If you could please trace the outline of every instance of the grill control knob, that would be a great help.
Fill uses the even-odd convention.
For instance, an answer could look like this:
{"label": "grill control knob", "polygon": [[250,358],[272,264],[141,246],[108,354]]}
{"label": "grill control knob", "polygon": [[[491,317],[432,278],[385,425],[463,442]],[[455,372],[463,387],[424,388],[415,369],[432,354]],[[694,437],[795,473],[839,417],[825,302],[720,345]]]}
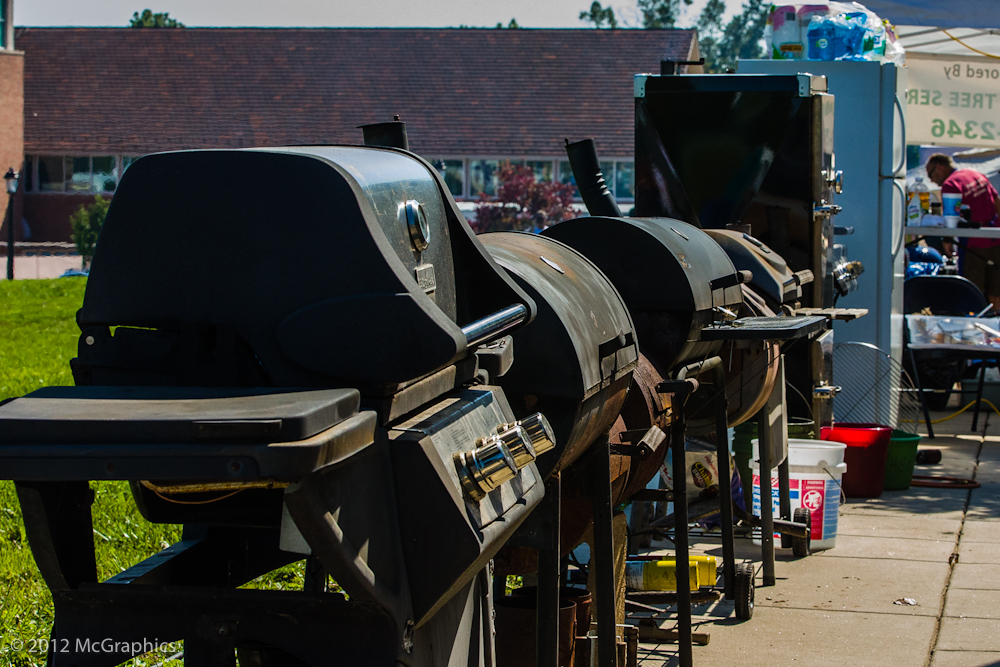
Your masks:
{"label": "grill control knob", "polygon": [[511,453],[518,469],[520,469],[534,461],[537,456],[537,454],[529,435],[522,425],[518,424],[513,424],[506,427],[495,436],[505,445]]}
{"label": "grill control knob", "polygon": [[554,432],[547,418],[541,413],[535,413],[520,421],[520,426],[526,431],[535,451],[536,455],[541,455],[555,448],[555,437]]}
{"label": "grill control knob", "polygon": [[459,474],[462,484],[469,496],[476,500],[484,498],[486,494],[518,475],[518,468],[513,456],[508,448],[501,440],[499,436],[492,436],[473,451],[455,454],[455,458],[459,468]]}

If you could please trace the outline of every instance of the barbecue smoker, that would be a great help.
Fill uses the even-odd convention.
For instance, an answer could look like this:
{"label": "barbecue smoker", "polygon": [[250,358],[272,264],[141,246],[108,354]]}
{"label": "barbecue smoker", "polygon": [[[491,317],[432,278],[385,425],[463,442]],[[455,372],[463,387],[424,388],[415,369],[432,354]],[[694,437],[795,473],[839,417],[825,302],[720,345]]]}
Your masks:
{"label": "barbecue smoker", "polygon": [[[837,298],[856,289],[862,266],[843,257],[842,247],[835,244],[835,235],[852,233],[853,229],[836,227],[834,195],[842,190],[843,174],[835,168],[833,149],[833,97],[827,93],[825,76],[799,75],[636,75],[634,84],[636,116],[636,216],[673,216],[703,229],[724,247],[738,269],[752,270],[755,279],[749,285],[770,311],[850,320],[864,312],[835,308]],[[831,385],[833,330],[811,338],[810,344],[789,347],[790,413],[824,423],[832,419],[831,402],[835,389]]]}

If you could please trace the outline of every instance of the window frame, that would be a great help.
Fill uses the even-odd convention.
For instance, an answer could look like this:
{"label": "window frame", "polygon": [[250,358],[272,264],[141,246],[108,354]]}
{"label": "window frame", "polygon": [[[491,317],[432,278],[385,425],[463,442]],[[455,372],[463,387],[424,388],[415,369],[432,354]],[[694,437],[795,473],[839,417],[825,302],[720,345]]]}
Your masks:
{"label": "window frame", "polygon": [[469,187],[468,171],[469,169],[469,159],[465,156],[454,155],[450,156],[446,155],[436,155],[424,158],[436,170],[435,162],[439,160],[442,161],[460,161],[462,164],[462,191],[461,195],[452,195],[458,200],[463,200],[468,197]]}
{"label": "window frame", "polygon": [[[131,157],[133,162],[143,155],[88,152],[76,154],[45,152],[38,153],[25,153],[25,161],[31,164],[31,176],[32,190],[25,190],[25,194],[64,195],[90,196],[101,195],[114,195],[125,171],[124,160]],[[103,157],[114,157],[114,165],[116,186],[114,190],[98,190],[93,187],[93,165],[94,159]],[[88,158],[89,172],[91,176],[89,180],[90,186],[85,190],[71,190],[67,188],[67,177],[66,160],[79,158]],[[38,172],[40,158],[59,158],[62,167],[61,182],[61,190],[43,190],[39,181]]]}

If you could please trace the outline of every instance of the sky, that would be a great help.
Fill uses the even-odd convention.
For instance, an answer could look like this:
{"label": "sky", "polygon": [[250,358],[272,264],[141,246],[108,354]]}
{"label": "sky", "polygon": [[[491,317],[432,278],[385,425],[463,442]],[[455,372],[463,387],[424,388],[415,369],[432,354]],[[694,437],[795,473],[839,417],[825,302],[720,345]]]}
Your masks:
{"label": "sky", "polygon": [[[506,25],[513,17],[524,28],[574,28],[587,27],[578,18],[580,12],[589,9],[591,0],[430,0],[423,2],[408,0],[282,0],[276,3],[272,0],[14,0],[16,26],[126,26],[134,11],[148,8],[157,13],[165,12],[188,26],[375,27],[494,27],[499,21]],[[640,17],[634,0],[612,0],[610,4],[623,27],[640,27]],[[686,9],[677,27],[691,27],[707,0],[694,0],[692,6]],[[726,0],[727,18],[738,12],[743,0]]]}

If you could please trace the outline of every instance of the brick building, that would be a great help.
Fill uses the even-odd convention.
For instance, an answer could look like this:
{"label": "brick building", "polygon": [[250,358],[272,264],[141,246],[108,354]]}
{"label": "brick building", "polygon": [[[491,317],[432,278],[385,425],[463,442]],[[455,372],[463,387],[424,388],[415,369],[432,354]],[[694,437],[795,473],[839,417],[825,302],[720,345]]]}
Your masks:
{"label": "brick building", "polygon": [[[23,132],[24,109],[23,84],[24,62],[24,53],[14,50],[13,4],[11,0],[0,0],[0,177],[11,167],[18,172],[24,159]],[[8,200],[8,195],[5,187],[0,186],[0,218],[6,215]],[[16,196],[13,218],[19,221],[21,197]],[[7,237],[7,229],[0,226],[0,239],[5,241]],[[1,219],[2,224],[6,226],[6,221]]]}
{"label": "brick building", "polygon": [[[0,141],[1,168],[23,156],[22,214],[34,241],[68,241],[70,212],[99,194],[112,195],[121,174],[136,157],[156,151],[327,143],[361,143],[360,124],[390,120],[396,114],[406,121],[411,150],[436,163],[459,202],[470,202],[494,191],[496,166],[503,160],[528,163],[540,179],[571,180],[562,140],[595,137],[610,183],[621,201],[631,201],[633,182],[633,74],[658,70],[661,59],[690,60],[698,57],[694,30],[302,29],[212,28],[161,29],[93,28],[18,28],[14,37],[19,51],[0,58],[0,86],[17,87],[23,62],[23,147],[17,136],[21,125],[4,121]],[[18,121],[22,98],[3,94],[0,112]],[[211,174],[191,174],[191,179],[212,178]]]}

